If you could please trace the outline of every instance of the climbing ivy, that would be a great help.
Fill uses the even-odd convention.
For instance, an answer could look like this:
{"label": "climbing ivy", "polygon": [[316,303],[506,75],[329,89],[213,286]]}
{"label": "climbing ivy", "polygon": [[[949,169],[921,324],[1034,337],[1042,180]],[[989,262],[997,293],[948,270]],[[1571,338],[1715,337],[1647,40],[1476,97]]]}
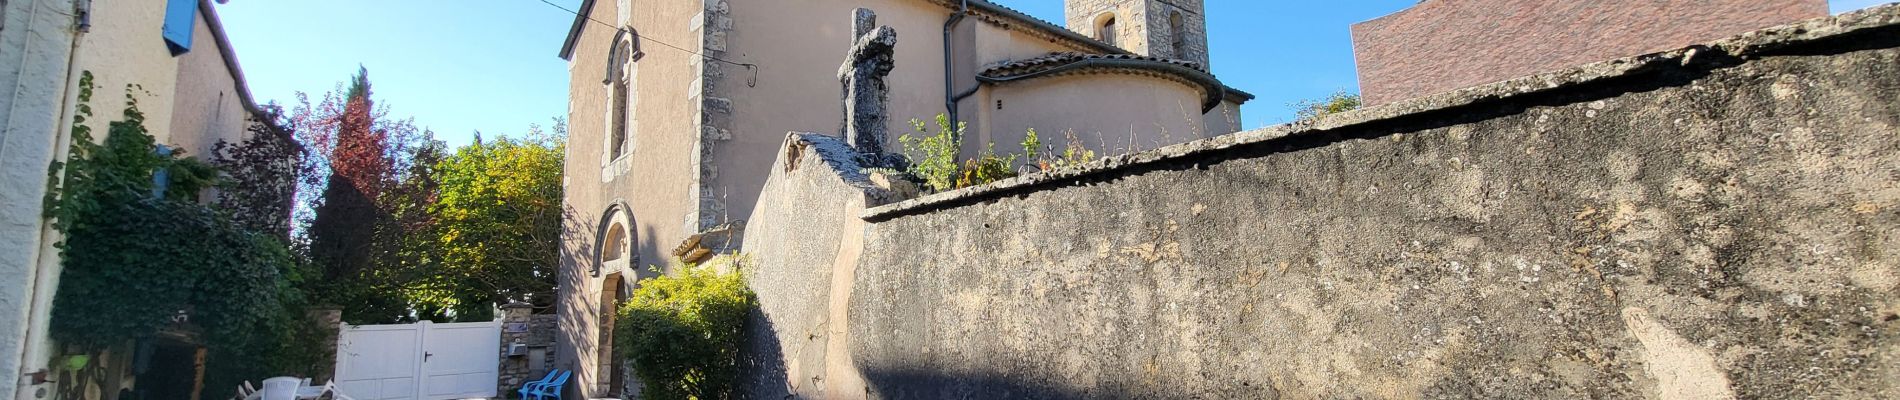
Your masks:
{"label": "climbing ivy", "polygon": [[82,72],[68,163],[54,166],[63,172],[48,212],[65,239],[59,244],[63,270],[54,301],[50,333],[73,354],[96,354],[111,346],[154,336],[167,329],[196,330],[215,360],[219,354],[272,354],[285,346],[282,339],[296,331],[288,327],[301,316],[289,308],[298,296],[293,285],[298,263],[278,236],[255,233],[236,224],[228,214],[196,202],[202,191],[224,181],[215,167],[179,152],[163,153],[145,127],[145,117],[138,107],[135,86],[127,86],[126,107],[119,120],[108,123],[104,141],[93,140],[91,99],[95,89],[91,72]]}

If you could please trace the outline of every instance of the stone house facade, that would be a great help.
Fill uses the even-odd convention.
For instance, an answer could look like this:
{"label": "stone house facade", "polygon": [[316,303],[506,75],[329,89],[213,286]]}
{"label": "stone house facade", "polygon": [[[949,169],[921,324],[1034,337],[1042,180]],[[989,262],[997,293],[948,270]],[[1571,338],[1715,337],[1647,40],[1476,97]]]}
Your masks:
{"label": "stone house facade", "polygon": [[1827,0],[1721,0],[1699,1],[1628,0],[1565,1],[1561,0],[1426,0],[1409,9],[1353,25],[1352,32],[1363,100],[1368,106],[1388,103],[1587,63],[1654,52],[1719,39],[1739,33],[1828,15]]}
{"label": "stone house facade", "polygon": [[[1049,143],[1071,131],[1092,150],[1105,154],[1150,148],[1238,131],[1240,105],[1253,96],[1222,84],[1208,72],[1203,19],[1198,1],[1070,1],[1071,13],[1160,22],[1128,25],[1109,43],[1090,36],[1097,28],[1071,23],[1071,30],[983,0],[628,1],[585,0],[559,53],[570,66],[569,148],[564,205],[568,211],[557,314],[562,324],[554,367],[575,369],[575,395],[598,396],[623,393],[628,384],[611,361],[611,310],[650,269],[715,252],[735,251],[787,131],[839,132],[844,120],[839,71],[853,42],[853,10],[867,8],[896,32],[895,66],[889,77],[888,125],[883,142],[895,147],[898,137],[911,131],[903,121],[947,115],[965,123],[963,154],[976,154],[988,142],[1010,150],[1033,128]],[[1147,27],[1168,27],[1172,15],[1179,15],[1182,40],[1169,32],[1146,32]]]}
{"label": "stone house facade", "polygon": [[[62,238],[40,210],[49,185],[48,165],[67,158],[81,73],[91,72],[97,92],[89,103],[98,117],[87,122],[99,133],[126,107],[128,84],[138,87],[130,93],[146,116],[146,127],[157,143],[192,156],[207,156],[219,141],[238,143],[248,138],[247,128],[261,112],[250,91],[212,2],[208,0],[13,0],[0,3],[0,66],[0,158],[0,330],[0,377],[0,395],[24,399],[52,399],[57,370],[50,364],[58,354],[58,340],[48,335],[48,323],[62,265],[54,245]],[[198,398],[193,382],[141,382],[141,375],[130,373],[130,344],[108,353],[98,364],[107,369],[103,384],[89,388],[89,398],[115,398],[121,388],[165,386],[164,393],[146,395],[173,398]],[[156,352],[183,356],[151,370],[203,368],[190,355],[202,349],[195,343],[161,340]]]}

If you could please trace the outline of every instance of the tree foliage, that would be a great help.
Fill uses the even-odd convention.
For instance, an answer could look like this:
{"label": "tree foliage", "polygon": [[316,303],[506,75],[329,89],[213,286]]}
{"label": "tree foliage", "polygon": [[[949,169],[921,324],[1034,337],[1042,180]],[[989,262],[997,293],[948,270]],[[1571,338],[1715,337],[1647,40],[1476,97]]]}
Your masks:
{"label": "tree foliage", "polygon": [[291,215],[295,206],[295,196],[299,178],[307,175],[303,149],[283,124],[282,108],[274,105],[268,105],[262,110],[264,114],[247,129],[248,138],[239,143],[231,143],[220,140],[214,146],[211,162],[228,176],[228,190],[219,191],[217,205],[231,213],[234,220],[246,229],[288,240],[291,232]]}
{"label": "tree foliage", "polygon": [[391,202],[382,198],[384,192],[395,188],[411,165],[411,145],[423,139],[411,121],[390,119],[386,108],[378,108],[372,97],[373,91],[366,70],[359,70],[347,87],[325,95],[323,101],[313,106],[307,96],[300,95],[300,103],[289,120],[301,143],[310,150],[304,164],[311,172],[300,183],[299,194],[308,198],[299,206],[300,218],[307,222],[305,231],[308,256],[317,267],[319,278],[312,287],[319,301],[343,306],[345,320],[354,323],[396,322],[408,319],[411,313],[398,280],[390,279],[397,260],[387,256],[400,251],[400,233],[392,217]]}
{"label": "tree foliage", "polygon": [[434,247],[439,253],[438,269],[423,281],[418,303],[453,310],[459,315],[486,316],[499,303],[517,301],[540,305],[551,305],[559,263],[558,245],[561,233],[561,180],[565,149],[565,125],[557,121],[552,134],[533,127],[524,138],[515,139],[504,136],[492,141],[477,140],[441,160],[432,171],[439,180],[439,194],[429,211],[434,223]]}
{"label": "tree foliage", "polygon": [[739,348],[744,338],[746,316],[757,304],[755,296],[747,287],[738,272],[722,273],[710,267],[689,265],[673,275],[643,279],[631,298],[619,310],[616,329],[615,350],[622,359],[631,359],[635,373],[643,385],[642,397],[661,400],[682,399],[717,399],[729,397],[737,381]]}

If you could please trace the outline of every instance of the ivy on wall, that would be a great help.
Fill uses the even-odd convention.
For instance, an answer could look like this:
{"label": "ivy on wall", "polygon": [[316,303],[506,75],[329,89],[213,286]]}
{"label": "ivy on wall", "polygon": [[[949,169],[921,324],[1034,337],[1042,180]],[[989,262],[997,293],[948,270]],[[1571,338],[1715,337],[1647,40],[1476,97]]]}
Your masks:
{"label": "ivy on wall", "polygon": [[[232,376],[278,368],[257,358],[281,354],[299,332],[309,331],[296,307],[301,298],[295,286],[300,266],[279,235],[257,233],[236,222],[230,213],[196,202],[202,191],[228,181],[217,168],[178,152],[164,153],[144,126],[145,116],[137,107],[136,86],[127,87],[127,106],[119,120],[108,123],[104,141],[93,140],[91,99],[95,90],[92,73],[83,71],[68,163],[53,166],[63,172],[59,191],[49,199],[48,213],[65,238],[59,245],[63,268],[50,323],[53,338],[66,346],[67,353],[97,355],[112,346],[154,336],[169,328],[197,332],[212,356],[207,362],[213,382]],[[277,364],[293,363],[297,357],[278,357]],[[213,391],[229,386],[207,385]]]}

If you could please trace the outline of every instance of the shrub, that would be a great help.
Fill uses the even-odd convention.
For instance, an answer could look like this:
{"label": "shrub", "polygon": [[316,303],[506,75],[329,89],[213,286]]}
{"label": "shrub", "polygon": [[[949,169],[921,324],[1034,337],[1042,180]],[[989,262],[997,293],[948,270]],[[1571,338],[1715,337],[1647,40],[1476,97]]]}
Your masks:
{"label": "shrub", "polygon": [[899,138],[904,148],[904,154],[910,161],[910,173],[923,181],[924,185],[935,191],[953,190],[959,177],[958,152],[961,144],[960,139],[967,125],[960,122],[953,125],[946,115],[937,115],[936,120],[939,129],[937,133],[930,133],[925,122],[915,119],[910,121],[919,135],[905,134]]}
{"label": "shrub", "polygon": [[965,162],[956,184],[956,188],[970,187],[990,183],[1017,176],[1012,167],[1019,155],[1000,156],[994,152],[994,144],[990,144],[979,156]]}
{"label": "shrub", "polygon": [[621,358],[631,360],[635,374],[644,386],[643,396],[650,399],[716,399],[729,397],[737,381],[739,348],[744,338],[744,326],[747,315],[756,305],[756,300],[738,272],[722,273],[708,267],[689,265],[673,275],[644,279],[631,298],[618,310],[616,348]]}
{"label": "shrub", "polygon": [[1344,91],[1340,91],[1318,100],[1307,100],[1298,102],[1293,105],[1299,120],[1311,120],[1330,115],[1358,109],[1362,106],[1361,97],[1357,94],[1348,93]]}

